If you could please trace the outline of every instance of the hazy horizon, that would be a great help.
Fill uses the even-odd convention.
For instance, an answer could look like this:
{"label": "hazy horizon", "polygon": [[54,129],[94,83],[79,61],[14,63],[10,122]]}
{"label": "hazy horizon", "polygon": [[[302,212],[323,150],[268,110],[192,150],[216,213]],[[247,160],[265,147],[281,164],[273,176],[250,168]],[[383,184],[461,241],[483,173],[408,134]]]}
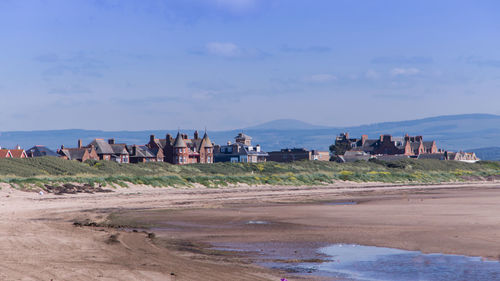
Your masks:
{"label": "hazy horizon", "polygon": [[500,85],[500,3],[496,1],[391,1],[377,2],[373,1],[223,0],[86,1],[40,0],[14,1],[0,0],[0,30],[3,36],[0,75],[0,93],[4,107],[0,112],[0,131],[48,130],[74,128],[113,131],[125,130],[129,131],[185,128],[218,131],[249,127],[277,119],[294,119],[321,126],[342,127],[456,114],[477,113],[500,114],[498,89]]}

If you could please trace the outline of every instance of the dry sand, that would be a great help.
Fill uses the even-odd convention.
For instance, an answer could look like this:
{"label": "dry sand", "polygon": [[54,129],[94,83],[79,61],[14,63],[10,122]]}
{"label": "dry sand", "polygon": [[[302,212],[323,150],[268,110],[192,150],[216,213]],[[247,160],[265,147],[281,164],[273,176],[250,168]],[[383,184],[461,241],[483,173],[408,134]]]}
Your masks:
{"label": "dry sand", "polygon": [[[276,241],[316,245],[320,243],[353,243],[423,251],[471,255],[499,259],[500,250],[500,185],[496,183],[453,184],[434,186],[404,186],[376,184],[339,183],[331,186],[313,187],[245,187],[212,189],[200,188],[192,189],[155,188],[140,186],[116,189],[114,193],[64,195],[39,194],[17,191],[4,184],[0,193],[0,280],[278,280],[287,274],[262,268],[231,255],[209,255],[197,242],[219,243],[224,242],[262,242]],[[87,219],[103,222],[111,211],[136,220],[162,222],[176,228],[159,235],[168,241],[175,241],[175,247],[163,247],[159,239],[149,239],[145,233],[131,233],[103,227],[74,227],[72,221]],[[357,201],[357,205],[331,205],[324,202]],[[245,224],[251,220],[267,221],[272,224],[259,226]],[[182,251],[185,241],[194,242],[189,251]],[[151,211],[167,208],[171,211]]]}

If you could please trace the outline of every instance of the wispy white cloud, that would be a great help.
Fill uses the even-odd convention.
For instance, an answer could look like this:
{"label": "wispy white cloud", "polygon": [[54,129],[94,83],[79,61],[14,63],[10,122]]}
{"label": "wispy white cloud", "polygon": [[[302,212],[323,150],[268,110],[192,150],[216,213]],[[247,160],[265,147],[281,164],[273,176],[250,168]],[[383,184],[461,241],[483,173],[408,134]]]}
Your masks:
{"label": "wispy white cloud", "polygon": [[305,81],[315,83],[321,83],[332,82],[337,80],[337,78],[335,75],[327,74],[315,74],[310,76],[309,76],[304,79]]}
{"label": "wispy white cloud", "polygon": [[209,54],[226,57],[237,57],[242,55],[242,50],[240,47],[233,43],[227,42],[211,42],[206,45],[206,49]]}
{"label": "wispy white cloud", "polygon": [[395,68],[391,70],[391,74],[394,76],[409,76],[416,75],[420,73],[420,70],[416,68]]}
{"label": "wispy white cloud", "polygon": [[245,48],[241,47],[234,43],[230,42],[208,42],[202,51],[193,51],[190,53],[205,55],[210,55],[228,58],[264,58],[270,55],[258,49],[254,48]]}

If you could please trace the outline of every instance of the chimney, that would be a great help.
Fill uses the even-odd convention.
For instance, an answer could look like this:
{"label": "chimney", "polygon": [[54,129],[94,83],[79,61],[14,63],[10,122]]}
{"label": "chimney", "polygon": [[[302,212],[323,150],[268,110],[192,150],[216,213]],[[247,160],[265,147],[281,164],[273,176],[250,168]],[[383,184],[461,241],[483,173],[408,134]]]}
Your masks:
{"label": "chimney", "polygon": [[[133,145],[132,154],[133,155],[135,156],[137,153],[137,145]],[[153,137],[154,140],[154,135],[152,135]]]}
{"label": "chimney", "polygon": [[187,134],[182,134],[182,138],[186,140],[187,138],[188,140],[188,138]]}
{"label": "chimney", "polygon": [[380,135],[380,141],[382,142],[384,138],[384,135]]}
{"label": "chimney", "polygon": [[404,137],[405,141],[408,141],[406,142],[410,141],[410,138],[408,134],[405,134],[405,139]]}
{"label": "chimney", "polygon": [[361,138],[361,146],[364,146],[366,142],[366,141],[368,138],[368,136],[366,135],[362,135]]}
{"label": "chimney", "polygon": [[152,133],[150,136],[150,143],[154,143],[155,137],[154,133],[153,135]]}
{"label": "chimney", "polygon": [[199,134],[197,130],[194,132],[194,139],[198,139],[199,138]]}
{"label": "chimney", "polygon": [[171,134],[167,133],[166,136],[166,140],[171,142],[172,141],[172,137]]}
{"label": "chimney", "polygon": [[82,148],[82,141],[80,138],[78,141],[78,148]]}
{"label": "chimney", "polygon": [[109,140],[108,138],[108,144],[115,144],[115,139],[114,138],[110,138]]}
{"label": "chimney", "polygon": [[230,140],[229,142],[228,140],[227,145],[231,145],[232,144]]}
{"label": "chimney", "polygon": [[61,145],[61,149],[64,149],[64,145]]}
{"label": "chimney", "polygon": [[344,132],[346,133],[344,134],[346,139],[349,139],[349,133],[348,132]]}
{"label": "chimney", "polygon": [[417,136],[416,139],[416,141],[421,142],[423,139],[423,137],[421,136]]}
{"label": "chimney", "polygon": [[21,148],[18,144],[16,147],[17,150],[20,150]]}

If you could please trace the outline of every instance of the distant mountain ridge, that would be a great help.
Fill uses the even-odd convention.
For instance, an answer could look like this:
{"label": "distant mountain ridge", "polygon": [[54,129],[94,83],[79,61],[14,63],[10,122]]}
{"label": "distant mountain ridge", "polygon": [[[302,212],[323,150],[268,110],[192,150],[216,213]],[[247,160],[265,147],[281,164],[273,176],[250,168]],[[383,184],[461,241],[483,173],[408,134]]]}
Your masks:
{"label": "distant mountain ridge", "polygon": [[258,125],[245,128],[242,130],[302,130],[323,129],[327,129],[332,127],[325,126],[313,125],[309,123],[294,119],[279,119],[263,123]]}
{"label": "distant mountain ridge", "polygon": [[500,147],[487,147],[485,148],[472,149],[469,151],[476,153],[476,156],[483,160],[487,160],[500,161]]}
{"label": "distant mountain ridge", "polygon": [[[347,127],[329,127],[312,125],[298,120],[288,119],[281,119],[242,129],[223,131],[208,131],[209,135],[213,142],[224,145],[227,141],[233,141],[235,136],[242,131],[253,137],[253,143],[262,145],[265,152],[285,148],[301,147],[312,149],[328,150],[329,145],[334,142],[336,135],[342,132],[349,132],[351,136],[356,137],[366,134],[371,138],[377,138],[382,134],[391,134],[397,136],[402,136],[406,133],[413,135],[422,135],[425,140],[436,140],[438,147],[450,150],[463,150],[470,151],[474,148],[500,147],[500,116],[489,114],[463,114],[455,115],[441,116],[412,120],[379,123]],[[42,144],[54,149],[58,148],[62,144],[68,147],[75,147],[78,139],[82,139],[84,144],[90,143],[94,138],[115,138],[117,143],[144,144],[149,141],[149,135],[153,134],[160,138],[164,138],[167,133],[175,135],[177,130],[112,131],[86,130],[70,129],[69,130],[31,131],[16,131],[0,133],[0,146],[10,148],[19,145],[26,149],[36,144]],[[194,130],[182,130],[191,136]]]}

